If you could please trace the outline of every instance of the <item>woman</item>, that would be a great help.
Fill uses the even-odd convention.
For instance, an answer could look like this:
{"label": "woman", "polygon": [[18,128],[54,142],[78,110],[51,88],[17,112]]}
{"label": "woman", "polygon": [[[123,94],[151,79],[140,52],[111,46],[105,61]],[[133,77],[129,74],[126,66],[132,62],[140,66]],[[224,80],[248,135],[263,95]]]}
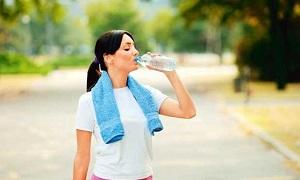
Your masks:
{"label": "woman", "polygon": [[151,138],[154,133],[162,130],[162,126],[158,117],[158,113],[162,115],[180,118],[191,118],[195,116],[195,107],[189,94],[183,85],[175,71],[161,71],[148,66],[148,68],[162,72],[168,79],[172,85],[177,96],[177,100],[168,97],[156,89],[150,86],[142,85],[129,76],[130,72],[138,69],[138,65],[134,59],[139,53],[135,48],[133,36],[128,32],[121,30],[114,30],[105,33],[97,40],[95,48],[96,59],[90,66],[88,71],[87,86],[87,92],[80,97],[76,117],[77,150],[74,162],[73,180],[81,180],[86,179],[90,160],[91,135],[94,134],[97,143],[95,146],[95,163],[93,169],[92,180],[110,179],[111,180],[130,180],[143,179],[148,180],[152,179],[153,172],[151,167],[152,153]]}

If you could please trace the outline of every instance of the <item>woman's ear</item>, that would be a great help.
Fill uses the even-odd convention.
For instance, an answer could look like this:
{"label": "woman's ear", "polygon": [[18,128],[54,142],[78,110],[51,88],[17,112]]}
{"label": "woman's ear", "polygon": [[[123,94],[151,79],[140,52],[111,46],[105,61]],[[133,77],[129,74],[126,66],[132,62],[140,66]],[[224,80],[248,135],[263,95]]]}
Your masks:
{"label": "woman's ear", "polygon": [[110,65],[111,64],[114,62],[112,61],[113,59],[111,54],[104,53],[106,54],[103,55],[104,61],[105,63]]}

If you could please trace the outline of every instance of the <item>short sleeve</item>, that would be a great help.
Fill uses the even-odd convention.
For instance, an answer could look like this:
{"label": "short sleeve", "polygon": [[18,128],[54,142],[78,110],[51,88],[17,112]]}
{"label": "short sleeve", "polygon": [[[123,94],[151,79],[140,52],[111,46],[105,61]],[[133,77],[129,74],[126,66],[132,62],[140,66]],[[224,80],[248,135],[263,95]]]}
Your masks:
{"label": "short sleeve", "polygon": [[76,114],[76,129],[93,132],[95,124],[92,114],[90,103],[90,98],[88,93],[86,93],[82,95],[81,96],[79,99],[78,106]]}
{"label": "short sleeve", "polygon": [[144,87],[150,91],[157,105],[157,109],[158,107],[157,111],[159,111],[160,107],[163,102],[168,96],[164,94],[159,90],[155,88],[148,85],[144,85]]}

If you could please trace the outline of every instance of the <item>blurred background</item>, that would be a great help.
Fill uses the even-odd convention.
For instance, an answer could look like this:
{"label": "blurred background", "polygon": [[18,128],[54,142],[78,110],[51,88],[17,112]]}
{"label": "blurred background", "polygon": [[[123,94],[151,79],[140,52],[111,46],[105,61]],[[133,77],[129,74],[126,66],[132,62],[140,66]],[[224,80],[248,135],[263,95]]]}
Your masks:
{"label": "blurred background", "polygon": [[[66,179],[70,179],[75,147],[74,120],[79,96],[85,92],[86,70],[93,59],[94,43],[103,32],[113,29],[126,29],[134,35],[137,47],[141,54],[149,51],[162,53],[175,58],[178,66],[177,70],[192,95],[199,110],[198,116],[191,121],[196,129],[184,129],[197,134],[201,141],[194,139],[186,147],[191,146],[196,148],[208,146],[203,142],[217,141],[208,151],[186,152],[196,155],[192,157],[183,156],[176,166],[178,154],[163,151],[161,146],[168,147],[173,130],[179,127],[191,126],[187,123],[167,121],[166,136],[161,135],[155,150],[158,158],[154,168],[158,170],[157,179],[182,179],[180,175],[186,179],[295,179],[300,178],[300,49],[300,0],[155,0],[36,0],[0,0],[0,148],[0,179]],[[245,159],[245,152],[236,153],[233,158],[240,161],[234,162],[231,170],[235,170],[239,167],[245,167],[239,173],[221,170],[229,166],[205,155],[213,152],[223,158],[233,154],[221,154],[220,144],[226,144],[225,137],[232,136],[244,139],[228,146],[228,148],[240,147],[245,142],[249,143],[249,151],[252,156],[269,158],[255,161]],[[141,81],[157,87],[170,96],[175,96],[166,79],[156,72],[140,69],[132,74]],[[260,154],[250,151],[252,147],[260,147],[260,142],[249,141],[253,134],[263,141],[263,147],[267,146],[282,155],[283,159],[270,155],[270,148],[257,150]],[[183,165],[190,168],[177,173],[173,172],[172,168],[179,168]],[[223,129],[222,134],[217,129],[237,127],[237,133],[231,134],[231,129]],[[163,161],[167,154],[171,154],[167,163]],[[202,135],[212,131],[216,134],[209,136]],[[262,168],[271,170],[260,174]],[[219,166],[209,166],[211,161]],[[203,157],[206,157],[207,163],[203,163]],[[196,161],[193,165],[186,162]],[[266,133],[269,138],[262,138]],[[177,147],[181,144],[172,144]],[[174,177],[170,177],[171,171]],[[243,132],[245,136],[238,133]]]}

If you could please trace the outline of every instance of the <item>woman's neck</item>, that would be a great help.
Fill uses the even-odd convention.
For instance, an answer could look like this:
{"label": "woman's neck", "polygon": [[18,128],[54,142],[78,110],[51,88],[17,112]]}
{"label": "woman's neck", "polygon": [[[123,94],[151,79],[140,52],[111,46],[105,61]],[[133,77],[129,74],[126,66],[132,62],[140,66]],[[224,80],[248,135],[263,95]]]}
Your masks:
{"label": "woman's neck", "polygon": [[110,79],[111,79],[113,88],[122,88],[127,86],[127,82],[128,72],[127,74],[125,73],[121,73],[120,71],[118,72],[112,70],[108,70],[108,72]]}

